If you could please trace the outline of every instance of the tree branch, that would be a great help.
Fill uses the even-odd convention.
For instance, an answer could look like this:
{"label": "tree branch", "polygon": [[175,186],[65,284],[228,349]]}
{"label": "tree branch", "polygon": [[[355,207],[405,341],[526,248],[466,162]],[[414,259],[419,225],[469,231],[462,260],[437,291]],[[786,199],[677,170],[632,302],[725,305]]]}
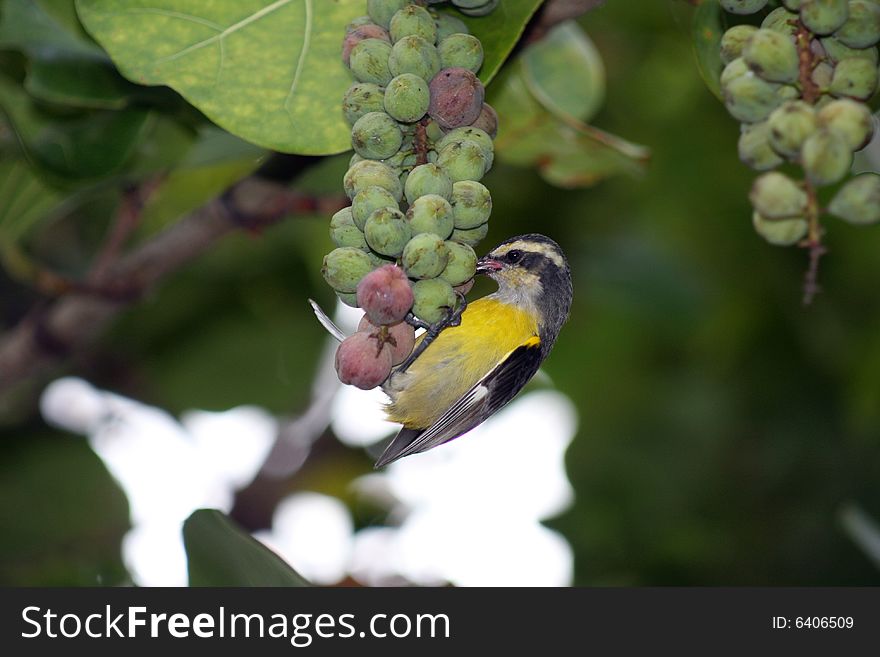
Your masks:
{"label": "tree branch", "polygon": [[26,381],[46,374],[71,355],[92,343],[116,315],[143,295],[167,276],[201,255],[227,234],[241,228],[251,231],[258,231],[277,222],[290,213],[317,212],[328,214],[345,205],[341,197],[317,200],[277,184],[252,176],[232,186],[222,195],[194,211],[169,228],[114,262],[102,262],[100,267],[93,270],[87,285],[77,288],[53,301],[44,302],[25,316],[15,328],[0,336],[0,396]]}

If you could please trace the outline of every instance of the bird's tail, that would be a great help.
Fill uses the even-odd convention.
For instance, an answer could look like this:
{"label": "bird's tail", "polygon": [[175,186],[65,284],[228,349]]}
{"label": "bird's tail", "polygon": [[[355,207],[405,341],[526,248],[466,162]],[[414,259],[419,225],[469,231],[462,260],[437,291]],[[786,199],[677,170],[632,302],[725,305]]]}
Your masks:
{"label": "bird's tail", "polygon": [[409,455],[408,448],[424,430],[420,429],[414,429],[402,428],[385,449],[377,461],[374,467],[378,469],[404,456]]}
{"label": "bird's tail", "polygon": [[309,302],[318,320],[322,325],[337,341],[341,342],[346,339],[346,335],[329,317],[313,299],[308,299]]}

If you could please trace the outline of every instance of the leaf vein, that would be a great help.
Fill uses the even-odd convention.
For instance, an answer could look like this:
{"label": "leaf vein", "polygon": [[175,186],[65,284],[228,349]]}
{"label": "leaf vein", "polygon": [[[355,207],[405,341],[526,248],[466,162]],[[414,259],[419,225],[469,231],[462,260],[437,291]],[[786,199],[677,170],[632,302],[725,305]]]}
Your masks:
{"label": "leaf vein", "polygon": [[313,11],[312,0],[304,0],[305,12],[305,25],[303,43],[299,55],[294,75],[289,92],[284,103],[285,110],[289,111],[291,102],[296,92],[310,46],[313,28]]}

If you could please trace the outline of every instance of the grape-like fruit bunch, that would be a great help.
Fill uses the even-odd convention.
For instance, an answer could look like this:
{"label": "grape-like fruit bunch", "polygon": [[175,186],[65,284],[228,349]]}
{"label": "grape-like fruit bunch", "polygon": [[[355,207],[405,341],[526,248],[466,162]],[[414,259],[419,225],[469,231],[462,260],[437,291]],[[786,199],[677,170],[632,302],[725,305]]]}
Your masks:
{"label": "grape-like fruit bunch", "polygon": [[[341,57],[356,79],[343,98],[343,114],[351,126],[353,156],[342,183],[352,204],[335,214],[330,221],[330,236],[337,248],[324,257],[322,275],[343,302],[366,311],[357,333],[342,342],[335,357],[339,380],[366,389],[377,387],[414,349],[414,328],[406,321],[409,314],[431,326],[442,322],[472,285],[477,258],[473,248],[487,234],[492,205],[490,193],[480,181],[493,164],[497,114],[484,100],[484,87],[476,75],[484,61],[481,43],[456,16],[435,11],[436,1],[367,0],[367,14],[347,25]],[[484,16],[494,9],[499,0],[452,0],[452,4],[466,16]]]}
{"label": "grape-like fruit bunch", "polygon": [[[729,113],[743,124],[738,146],[740,160],[754,169],[765,172],[755,180],[750,195],[755,230],[770,243],[780,245],[802,244],[816,250],[821,241],[820,215],[824,210],[852,224],[867,224],[880,221],[880,175],[870,172],[849,178],[854,153],[867,145],[874,133],[874,121],[867,102],[878,90],[878,43],[880,39],[880,0],[783,0],[778,4],[762,0],[720,0],[721,7],[734,14],[766,13],[759,27],[751,22],[732,26],[721,39],[721,57],[725,67],[721,75],[723,98]],[[804,171],[801,181],[775,169],[789,162]]]}

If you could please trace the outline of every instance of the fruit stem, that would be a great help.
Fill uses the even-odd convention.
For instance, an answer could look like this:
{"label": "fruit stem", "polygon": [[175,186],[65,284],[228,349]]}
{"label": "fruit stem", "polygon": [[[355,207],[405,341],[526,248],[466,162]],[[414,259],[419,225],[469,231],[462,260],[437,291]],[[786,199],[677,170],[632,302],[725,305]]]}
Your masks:
{"label": "fruit stem", "polygon": [[799,81],[801,88],[803,100],[810,104],[815,104],[821,95],[821,91],[816,83],[812,80],[812,74],[816,64],[810,43],[812,36],[807,27],[799,20],[797,22],[796,42],[799,58]]}
{"label": "fruit stem", "polygon": [[808,232],[807,239],[800,245],[809,249],[809,265],[805,275],[803,303],[806,306],[810,305],[815,297],[821,290],[818,282],[819,274],[819,264],[821,257],[828,251],[822,243],[822,231],[819,219],[820,211],[816,189],[809,180],[804,184],[808,197],[806,216],[808,223]]}

